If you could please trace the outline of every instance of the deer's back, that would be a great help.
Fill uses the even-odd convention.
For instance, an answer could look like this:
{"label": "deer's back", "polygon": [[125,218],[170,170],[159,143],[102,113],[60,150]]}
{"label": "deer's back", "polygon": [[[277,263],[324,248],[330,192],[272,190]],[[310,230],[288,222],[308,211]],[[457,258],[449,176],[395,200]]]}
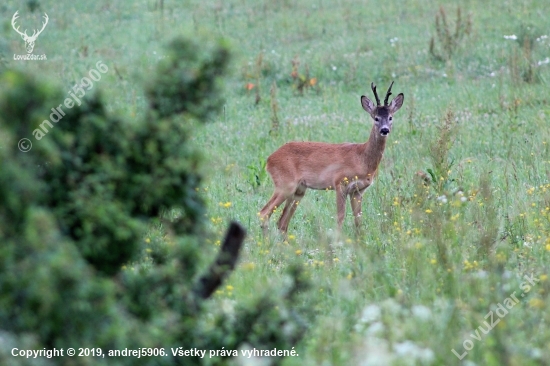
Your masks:
{"label": "deer's back", "polygon": [[[318,142],[289,142],[282,146],[267,158],[267,170],[274,179],[279,176],[292,176],[294,180],[302,180],[305,182],[324,181],[324,177],[329,177],[333,176],[334,172],[357,165],[361,166],[360,151],[362,144],[345,143],[341,144],[334,144]],[[332,184],[332,178],[328,184]]]}

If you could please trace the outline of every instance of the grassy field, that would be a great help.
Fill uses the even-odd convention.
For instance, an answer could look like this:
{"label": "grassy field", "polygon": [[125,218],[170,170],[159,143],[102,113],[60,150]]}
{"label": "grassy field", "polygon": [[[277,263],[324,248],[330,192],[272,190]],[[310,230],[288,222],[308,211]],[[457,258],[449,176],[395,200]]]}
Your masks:
{"label": "grassy field", "polygon": [[[68,89],[101,59],[110,69],[92,88],[109,101],[110,110],[130,119],[145,112],[142,84],[163,54],[163,46],[178,34],[193,38],[226,37],[234,49],[230,73],[226,80],[226,103],[222,113],[204,128],[197,129],[194,142],[203,148],[206,162],[204,185],[200,188],[208,202],[208,223],[212,233],[204,249],[213,254],[229,221],[238,220],[249,230],[240,265],[212,304],[232,311],[235,301],[247,301],[263,291],[278,291],[286,281],[285,269],[292,263],[303,263],[314,285],[305,298],[314,315],[307,335],[297,348],[299,356],[286,359],[283,365],[546,365],[550,357],[550,286],[548,264],[550,260],[550,62],[550,32],[546,0],[496,1],[469,0],[445,2],[446,26],[438,2],[429,0],[358,1],[305,0],[301,1],[154,1],[4,1],[0,7],[0,65],[28,71]],[[355,236],[349,204],[342,234],[336,232],[335,192],[308,191],[290,225],[287,239],[276,233],[274,214],[267,239],[262,237],[257,214],[272,194],[273,184],[264,169],[266,158],[286,141],[365,142],[373,122],[360,106],[360,95],[372,96],[369,83],[375,82],[383,92],[394,79],[394,94],[405,93],[404,107],[397,113],[377,180],[363,195],[363,234]],[[10,20],[17,9],[24,28],[39,24],[45,11],[50,22],[37,40],[34,54],[47,54],[47,61],[14,61],[12,55],[25,53],[23,40],[11,29]],[[153,228],[143,243],[164,241],[162,233]],[[39,3],[39,9],[31,13],[29,3]],[[457,28],[457,7],[462,12]]]}

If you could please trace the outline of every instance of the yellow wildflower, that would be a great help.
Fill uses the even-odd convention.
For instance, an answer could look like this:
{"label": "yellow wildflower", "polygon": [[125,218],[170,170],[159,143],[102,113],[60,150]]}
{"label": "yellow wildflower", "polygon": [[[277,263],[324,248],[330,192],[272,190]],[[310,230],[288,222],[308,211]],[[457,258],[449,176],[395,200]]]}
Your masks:
{"label": "yellow wildflower", "polygon": [[544,307],[544,301],[539,298],[535,298],[537,297],[530,299],[529,304],[529,306],[535,308],[540,309]]}

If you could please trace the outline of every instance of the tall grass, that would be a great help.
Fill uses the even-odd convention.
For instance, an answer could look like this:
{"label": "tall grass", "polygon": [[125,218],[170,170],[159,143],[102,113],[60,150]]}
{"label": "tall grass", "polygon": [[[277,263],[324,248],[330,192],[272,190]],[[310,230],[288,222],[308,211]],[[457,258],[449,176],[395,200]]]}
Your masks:
{"label": "tall grass", "polygon": [[[10,0],[0,5],[0,22],[3,26],[0,50],[5,65],[31,71],[68,88],[101,58],[115,72],[105,76],[98,88],[111,100],[110,108],[131,116],[144,114],[144,101],[140,86],[148,76],[135,70],[151,70],[162,56],[162,46],[176,34],[224,36],[232,43],[235,56],[232,75],[225,84],[227,100],[222,116],[193,137],[209,159],[208,181],[199,189],[208,201],[212,238],[206,251],[214,251],[229,219],[237,219],[250,230],[240,267],[219,294],[214,306],[228,306],[233,299],[252,299],[255,292],[285,282],[284,268],[300,262],[316,286],[308,301],[315,316],[297,357],[287,359],[284,365],[423,364],[535,365],[548,363],[550,351],[548,263],[550,259],[550,99],[548,95],[550,65],[543,62],[550,53],[550,29],[544,13],[547,4],[541,0],[510,2],[473,0],[459,3],[463,14],[471,14],[471,32],[450,66],[433,59],[429,52],[429,39],[436,32],[433,21],[441,4],[432,0],[390,1],[379,7],[370,2],[306,0],[302,1],[193,1],[185,4],[174,1],[109,1],[41,2],[33,14],[21,2]],[[262,238],[257,213],[272,194],[272,184],[262,171],[266,157],[286,141],[365,142],[372,122],[360,107],[359,96],[369,92],[370,81],[382,84],[395,79],[394,91],[405,93],[405,107],[397,114],[377,180],[365,194],[363,202],[364,235],[355,237],[349,207],[342,235],[336,233],[336,212],[334,192],[308,191],[292,221],[287,240],[280,236],[272,223],[268,238]],[[31,18],[47,11],[51,22],[37,41],[35,53],[46,53],[48,62],[15,62],[10,55],[24,52],[22,41],[8,24],[17,9]],[[514,290],[519,301],[492,330],[477,340],[475,331]],[[528,37],[518,33],[526,23],[538,31],[529,47],[503,36]],[[521,298],[524,274],[540,280]],[[163,241],[162,232],[151,229],[148,240]],[[466,354],[461,361],[451,350]]]}

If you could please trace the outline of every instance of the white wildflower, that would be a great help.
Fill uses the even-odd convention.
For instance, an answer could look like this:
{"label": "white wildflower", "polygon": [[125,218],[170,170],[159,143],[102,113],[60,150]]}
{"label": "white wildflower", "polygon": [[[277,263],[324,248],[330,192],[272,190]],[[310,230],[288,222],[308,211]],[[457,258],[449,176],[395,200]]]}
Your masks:
{"label": "white wildflower", "polygon": [[477,278],[482,279],[487,278],[488,276],[487,272],[483,270],[480,270],[476,272],[475,275]]}
{"label": "white wildflower", "polygon": [[386,340],[374,337],[367,337],[365,340],[363,345],[360,349],[357,356],[357,360],[356,364],[360,366],[368,366],[391,365],[395,360],[395,358],[389,349],[388,343]]}
{"label": "white wildflower", "polygon": [[389,298],[381,302],[386,314],[387,312],[389,315],[394,316],[398,315],[402,312],[402,308],[400,304],[395,300],[392,298]]}
{"label": "white wildflower", "polygon": [[377,321],[373,323],[366,329],[365,334],[369,336],[373,336],[382,335],[383,331],[384,333],[385,328],[383,323],[379,321]]}
{"label": "white wildflower", "polygon": [[394,346],[394,351],[398,356],[412,361],[411,364],[432,364],[435,358],[434,352],[428,348],[423,348],[408,340],[405,341],[400,343],[396,343]]}
{"label": "white wildflower", "polygon": [[424,321],[431,319],[432,315],[431,309],[423,305],[414,305],[411,309],[412,314],[417,318]]}
{"label": "white wildflower", "polygon": [[360,321],[364,323],[371,323],[380,320],[381,316],[381,310],[379,306],[375,304],[372,304],[367,306],[363,309]]}

